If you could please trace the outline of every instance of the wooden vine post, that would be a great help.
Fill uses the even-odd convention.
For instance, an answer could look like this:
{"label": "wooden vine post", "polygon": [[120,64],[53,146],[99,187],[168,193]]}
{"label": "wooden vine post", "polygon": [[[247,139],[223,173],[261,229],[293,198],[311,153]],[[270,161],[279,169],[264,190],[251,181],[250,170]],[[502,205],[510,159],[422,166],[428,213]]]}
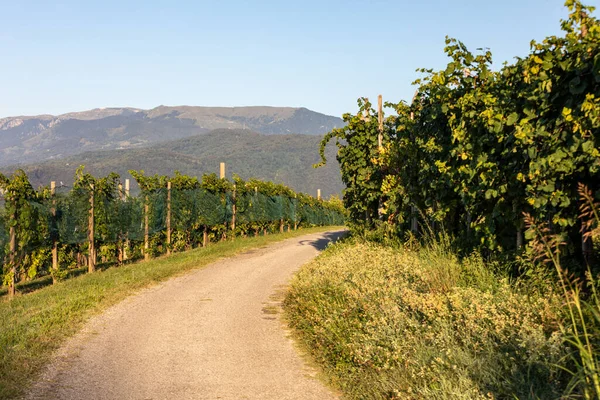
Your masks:
{"label": "wooden vine post", "polygon": [[[117,239],[118,260],[118,265],[122,265],[124,261],[124,240],[123,233],[119,232]],[[118,188],[119,199],[122,203],[125,199],[123,184],[119,181]]]}
{"label": "wooden vine post", "polygon": [[94,216],[95,202],[94,193],[95,189],[94,184],[90,184],[90,198],[89,200],[90,204],[88,224],[88,241],[89,245],[88,266],[88,272],[90,273],[95,272],[96,263],[95,236],[94,224],[95,224]]}
{"label": "wooden vine post", "polygon": [[16,207],[11,216],[11,222],[9,232],[9,261],[11,269],[11,275],[8,287],[8,291],[9,299],[12,300],[16,293],[16,276],[17,272],[16,259],[16,247],[17,243],[16,238],[16,220],[17,222]]}
{"label": "wooden vine post", "polygon": [[[378,152],[381,154],[383,150],[383,105],[382,95],[380,94],[378,97]],[[381,197],[378,201],[377,211],[378,213],[378,218],[381,220],[383,217],[382,206],[382,202]]]}
{"label": "wooden vine post", "polygon": [[[123,261],[126,261],[128,258],[127,250],[129,247],[129,238],[128,240],[129,233],[126,233],[126,236],[123,247]],[[130,194],[130,181],[131,180],[127,179],[125,181],[125,185],[124,200],[127,202]]]}
{"label": "wooden vine post", "polygon": [[280,197],[282,199],[281,202],[281,210],[280,225],[279,229],[280,233],[283,233],[284,231],[284,217],[283,202],[283,198],[281,195]]}
{"label": "wooden vine post", "polygon": [[378,148],[379,152],[381,152],[383,147],[382,145],[383,135],[383,105],[382,96],[381,93],[378,97],[378,122],[379,126],[378,127],[379,131],[378,138]]}
{"label": "wooden vine post", "polygon": [[[259,235],[259,228],[257,224],[255,231],[255,237],[258,237]],[[258,196],[258,188],[256,187],[254,188],[255,194],[255,196]]]}
{"label": "wooden vine post", "polygon": [[513,212],[517,217],[516,238],[516,246],[517,250],[520,250],[523,246],[523,236],[524,222],[522,217],[518,215],[518,209],[517,204],[515,201],[513,204]]}
{"label": "wooden vine post", "polygon": [[167,203],[166,226],[167,230],[166,235],[166,243],[167,247],[166,252],[167,255],[170,255],[171,251],[171,190],[172,186],[171,181],[167,182]]}
{"label": "wooden vine post", "polygon": [[149,198],[147,194],[145,195],[144,210],[144,260],[148,261],[150,257],[149,250]]}
{"label": "wooden vine post", "polygon": [[[224,162],[220,162],[220,179],[225,179],[226,175],[226,167]],[[227,221],[224,223],[225,230],[221,238],[221,242],[226,240],[228,224]],[[222,195],[221,200],[226,203],[226,197]]]}
{"label": "wooden vine post", "polygon": [[236,219],[237,210],[236,203],[236,195],[237,187],[234,183],[233,189],[232,196],[233,205],[232,203],[232,218],[231,225],[232,237],[232,241],[235,240]]}
{"label": "wooden vine post", "polygon": [[[411,206],[411,230],[415,235],[418,231],[418,227],[417,210],[416,206],[413,203]],[[411,121],[414,121],[414,113],[415,112],[411,111],[410,116]],[[412,101],[414,104],[414,101],[418,93],[418,91],[416,91],[414,96],[413,97]]]}
{"label": "wooden vine post", "polygon": [[297,194],[294,194],[295,201],[294,206],[294,231],[296,231],[298,226],[297,218],[298,208]]}
{"label": "wooden vine post", "polygon": [[[53,244],[52,242],[52,268],[54,272],[58,271],[58,243],[56,231],[52,237]],[[57,213],[56,204],[56,182],[51,180],[50,189],[51,189],[52,203],[51,214],[53,218],[53,223],[56,227],[56,217]],[[56,283],[56,277],[54,274],[52,277],[54,283]]]}

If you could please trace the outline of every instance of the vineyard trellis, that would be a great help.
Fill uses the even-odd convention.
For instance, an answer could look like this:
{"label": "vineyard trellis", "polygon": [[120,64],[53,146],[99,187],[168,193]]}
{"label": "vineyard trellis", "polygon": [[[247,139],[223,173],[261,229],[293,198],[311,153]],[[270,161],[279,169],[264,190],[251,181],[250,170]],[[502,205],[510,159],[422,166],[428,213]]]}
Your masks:
{"label": "vineyard trellis", "polygon": [[592,250],[593,242],[580,232],[583,227],[579,219],[578,183],[594,190],[595,199],[600,198],[600,25],[593,9],[575,0],[566,0],[569,17],[562,22],[563,36],[549,36],[541,42],[533,41],[528,55],[502,67],[499,71],[492,71],[492,53],[487,49],[479,49],[477,54],[471,53],[463,43],[447,37],[445,51],[450,60],[443,70],[422,69],[423,78],[416,81],[417,89],[413,102],[385,103],[395,113],[381,122],[367,98],[359,99],[359,113],[343,115],[347,126],[331,131],[321,143],[321,155],[325,163],[324,150],[329,141],[336,140],[343,181],[347,185],[343,198],[351,222],[357,229],[376,230],[399,237],[409,231],[443,230],[455,238],[459,247],[467,252],[477,248],[488,254],[503,254],[521,252],[527,242],[523,213],[528,213],[539,221],[547,221],[555,232],[560,233],[565,244],[564,254],[583,261]]}
{"label": "vineyard trellis", "polygon": [[73,187],[51,185],[34,190],[23,170],[18,170],[10,177],[0,176],[3,201],[0,205],[0,259],[3,265],[3,284],[9,287],[9,295],[14,296],[17,282],[30,280],[48,274],[56,281],[65,278],[72,269],[86,268],[92,273],[98,264],[117,264],[207,245],[211,242],[243,236],[265,234],[304,227],[327,225],[343,225],[344,211],[340,201],[322,201],[305,194],[295,192],[283,185],[252,179],[245,181],[235,175],[232,181],[218,178],[215,174],[205,175],[200,179],[183,175],[176,171],[174,176],[147,175],[142,171],[129,171],[140,187],[140,194],[132,197],[127,186],[124,190],[119,175],[114,173],[98,178],[86,173],[83,166],[77,170]]}

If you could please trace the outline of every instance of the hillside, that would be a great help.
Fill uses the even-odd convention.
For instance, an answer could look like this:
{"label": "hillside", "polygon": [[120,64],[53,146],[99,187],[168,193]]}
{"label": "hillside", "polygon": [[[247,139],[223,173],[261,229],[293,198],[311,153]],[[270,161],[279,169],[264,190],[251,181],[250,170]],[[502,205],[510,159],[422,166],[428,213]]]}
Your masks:
{"label": "hillside", "polygon": [[[52,180],[68,185],[72,182],[75,169],[82,164],[94,175],[105,175],[112,171],[117,172],[124,178],[131,178],[127,171],[131,169],[139,170],[143,169],[146,173],[171,175],[176,169],[185,174],[199,176],[204,173],[218,172],[220,162],[227,163],[227,178],[235,173],[246,179],[252,177],[283,183],[298,191],[313,194],[320,188],[324,197],[334,194],[340,194],[343,188],[338,165],[335,161],[335,149],[332,145],[328,150],[328,159],[334,161],[318,169],[311,168],[313,164],[319,161],[318,149],[322,136],[294,134],[282,135],[265,135],[247,130],[219,129],[208,133],[178,140],[165,142],[145,148],[122,150],[88,152],[62,159],[21,166],[28,174],[33,186],[46,185]],[[1,167],[2,173],[12,173],[17,166]]]}
{"label": "hillside", "polygon": [[198,107],[186,106],[174,107],[160,106],[150,110],[143,110],[132,108],[112,108],[98,109],[55,116],[47,115],[27,117],[12,117],[0,119],[0,166],[29,163],[57,159],[90,151],[142,148],[161,142],[195,136],[216,129],[248,129],[265,134],[299,134],[322,135],[336,127],[344,125],[341,119],[322,114],[303,108],[275,107]]}

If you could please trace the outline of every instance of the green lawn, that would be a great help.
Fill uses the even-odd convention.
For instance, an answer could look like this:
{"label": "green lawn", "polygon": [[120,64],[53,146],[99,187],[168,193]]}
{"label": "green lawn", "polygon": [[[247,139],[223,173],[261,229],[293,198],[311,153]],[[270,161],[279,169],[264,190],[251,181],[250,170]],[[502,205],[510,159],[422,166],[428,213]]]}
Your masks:
{"label": "green lawn", "polygon": [[141,262],[84,275],[17,297],[12,301],[5,299],[0,302],[0,399],[13,398],[22,394],[56,349],[69,337],[76,333],[89,318],[141,289],[189,271],[200,268],[219,259],[232,256],[244,251],[296,236],[334,229],[334,227],[319,227],[280,234],[249,238],[219,243],[166,257],[162,257],[145,262]]}

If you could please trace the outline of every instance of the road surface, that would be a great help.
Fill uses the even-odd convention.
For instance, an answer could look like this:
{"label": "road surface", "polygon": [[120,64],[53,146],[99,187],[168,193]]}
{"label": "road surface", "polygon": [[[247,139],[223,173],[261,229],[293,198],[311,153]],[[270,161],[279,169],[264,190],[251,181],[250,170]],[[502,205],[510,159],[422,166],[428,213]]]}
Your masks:
{"label": "road surface", "polygon": [[31,399],[210,399],[332,399],[338,397],[314,377],[316,372],[306,365],[288,334],[278,312],[281,295],[277,295],[299,267],[316,256],[329,242],[342,236],[345,231],[333,231],[290,239],[219,262],[151,288],[129,298],[90,321],[81,332],[60,349],[55,359],[43,373],[26,398]]}

